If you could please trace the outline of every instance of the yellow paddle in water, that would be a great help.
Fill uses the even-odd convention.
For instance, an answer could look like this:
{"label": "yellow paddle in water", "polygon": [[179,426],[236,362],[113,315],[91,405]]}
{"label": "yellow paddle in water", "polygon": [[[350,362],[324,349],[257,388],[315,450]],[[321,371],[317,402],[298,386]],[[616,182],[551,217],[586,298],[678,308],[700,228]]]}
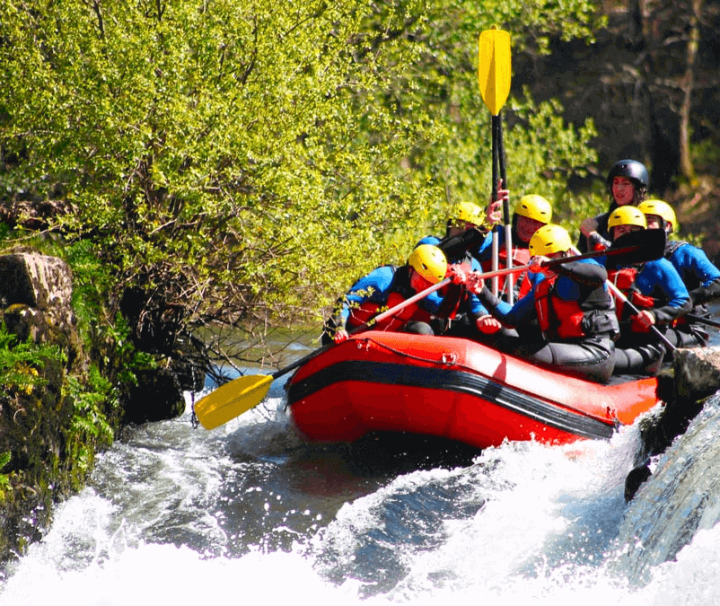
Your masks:
{"label": "yellow paddle in water", "polygon": [[[479,39],[478,76],[481,96],[492,116],[492,201],[497,198],[498,166],[502,169],[503,186],[507,186],[501,138],[502,134],[500,112],[509,94],[511,81],[511,54],[510,33],[494,28],[482,32]],[[509,217],[509,203],[504,199],[503,212],[505,230],[507,269],[512,266],[512,251],[511,228]],[[492,271],[498,270],[499,233],[497,229],[493,231],[492,250]],[[496,276],[492,282],[493,295],[498,293],[498,281]],[[508,281],[509,302],[512,303],[511,283]]]}
{"label": "yellow paddle in water", "polygon": [[[200,423],[207,429],[213,429],[229,421],[256,406],[264,399],[269,390],[270,386],[275,379],[300,366],[334,345],[330,343],[270,375],[252,375],[239,377],[219,387],[196,403],[194,407],[194,412]],[[349,332],[353,334],[366,330],[426,296],[450,283],[450,279],[446,278],[409,298],[397,305],[381,313],[362,325]]]}

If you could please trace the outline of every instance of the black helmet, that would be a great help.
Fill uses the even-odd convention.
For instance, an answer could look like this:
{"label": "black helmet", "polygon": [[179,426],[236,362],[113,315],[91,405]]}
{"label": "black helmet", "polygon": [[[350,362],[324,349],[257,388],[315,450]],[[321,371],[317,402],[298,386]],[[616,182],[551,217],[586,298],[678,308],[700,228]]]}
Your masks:
{"label": "black helmet", "polygon": [[642,187],[647,189],[649,184],[649,175],[647,169],[641,162],[630,159],[625,159],[615,163],[609,173],[607,179],[607,185],[611,186],[614,178],[619,176],[628,178],[635,181]]}

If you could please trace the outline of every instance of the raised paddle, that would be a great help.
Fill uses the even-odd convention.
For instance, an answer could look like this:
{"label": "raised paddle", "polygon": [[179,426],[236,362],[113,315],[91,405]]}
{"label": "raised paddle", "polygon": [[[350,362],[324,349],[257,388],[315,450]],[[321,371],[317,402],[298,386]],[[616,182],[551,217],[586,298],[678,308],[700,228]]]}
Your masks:
{"label": "raised paddle", "polygon": [[[497,191],[499,154],[498,135],[502,133],[498,126],[500,122],[500,111],[506,100],[509,93],[511,80],[511,54],[510,33],[494,28],[482,32],[479,39],[478,77],[481,96],[492,117],[492,202],[497,198]],[[492,270],[498,270],[498,262],[499,233],[497,229],[493,231],[492,250]],[[492,286],[493,293],[497,295],[498,287],[497,278],[493,278]]]}
{"label": "raised paddle", "polygon": [[[219,387],[196,403],[194,407],[194,412],[200,423],[207,429],[213,429],[229,421],[256,406],[264,399],[273,381],[277,378],[293,370],[336,344],[331,343],[316,350],[287,366],[280,369],[269,375],[252,375],[242,376]],[[410,305],[450,283],[450,279],[446,278],[374,317],[365,323],[351,330],[350,334],[361,332],[390,317]]]}
{"label": "raised paddle", "polygon": [[[661,230],[643,230],[625,234],[613,242],[610,248],[604,250],[592,251],[572,256],[552,259],[543,262],[540,266],[551,268],[555,266],[588,258],[605,257],[621,257],[620,262],[627,265],[641,263],[659,258],[663,255],[665,246],[665,233]],[[503,276],[524,271],[530,268],[532,264],[501,269],[476,275],[476,278],[488,279],[497,276]]]}
{"label": "raised paddle", "polygon": [[[513,260],[512,247],[512,227],[510,219],[509,200],[505,197],[503,200],[503,218],[505,233],[506,257],[506,267],[511,269]],[[502,129],[502,121],[498,115],[497,133],[498,153],[501,183],[504,189],[508,189]],[[514,302],[514,298],[513,283],[509,276],[506,282],[508,302],[511,306]]]}

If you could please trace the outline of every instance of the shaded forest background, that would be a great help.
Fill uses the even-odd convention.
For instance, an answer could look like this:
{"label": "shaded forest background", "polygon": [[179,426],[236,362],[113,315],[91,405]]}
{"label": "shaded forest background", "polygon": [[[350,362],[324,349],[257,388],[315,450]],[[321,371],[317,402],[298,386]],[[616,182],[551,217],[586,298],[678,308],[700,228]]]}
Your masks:
{"label": "shaded forest background", "polygon": [[249,6],[236,0],[138,2],[132,5],[96,0],[69,0],[61,4],[8,0],[0,9],[0,243],[5,249],[28,244],[64,257],[106,303],[96,321],[113,325],[120,311],[132,327],[134,344],[162,358],[176,355],[179,342],[195,344],[199,362],[281,361],[273,347],[274,332],[304,324],[316,334],[329,305],[361,274],[382,263],[402,263],[416,240],[429,233],[441,234],[449,207],[461,199],[484,204],[491,191],[490,120],[477,86],[477,35],[495,25],[513,34],[512,94],[503,109],[509,183],[513,198],[537,192],[552,200],[557,220],[574,231],[582,218],[606,208],[605,174],[620,158],[639,158],[651,171],[651,194],[675,205],[684,235],[702,239],[711,258],[720,252],[720,232],[716,219],[720,181],[720,0],[530,1],[398,0],[374,3],[355,0],[334,3],[269,0]]}
{"label": "shaded forest background", "polygon": [[578,40],[566,42],[556,38],[551,42],[549,56],[527,55],[517,62],[516,69],[536,99],[559,98],[563,104],[565,118],[576,124],[589,116],[593,117],[599,134],[589,142],[598,152],[598,172],[592,169],[593,176],[603,180],[603,172],[618,158],[634,158],[643,161],[650,168],[651,180],[650,193],[671,203],[676,209],[685,234],[700,235],[710,258],[717,258],[720,251],[720,223],[717,219],[720,169],[720,110],[718,72],[720,68],[719,3],[694,0],[687,2],[630,0],[626,2],[603,2],[602,11],[607,18],[606,26],[598,30],[595,43],[590,45]]}

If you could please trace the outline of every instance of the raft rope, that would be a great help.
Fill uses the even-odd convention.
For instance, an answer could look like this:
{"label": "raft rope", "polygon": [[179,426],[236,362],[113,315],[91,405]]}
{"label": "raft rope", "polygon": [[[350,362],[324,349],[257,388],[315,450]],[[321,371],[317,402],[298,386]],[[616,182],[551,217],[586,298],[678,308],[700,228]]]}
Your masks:
{"label": "raft rope", "polygon": [[408,353],[397,349],[387,344],[379,342],[369,337],[362,338],[357,341],[364,341],[369,343],[373,343],[381,349],[385,349],[399,356],[417,361],[433,363],[434,364],[442,364],[446,366],[452,366],[477,374],[477,370],[472,367],[457,362],[457,357],[454,355],[450,355],[447,353],[443,353],[440,360],[420,356]]}

